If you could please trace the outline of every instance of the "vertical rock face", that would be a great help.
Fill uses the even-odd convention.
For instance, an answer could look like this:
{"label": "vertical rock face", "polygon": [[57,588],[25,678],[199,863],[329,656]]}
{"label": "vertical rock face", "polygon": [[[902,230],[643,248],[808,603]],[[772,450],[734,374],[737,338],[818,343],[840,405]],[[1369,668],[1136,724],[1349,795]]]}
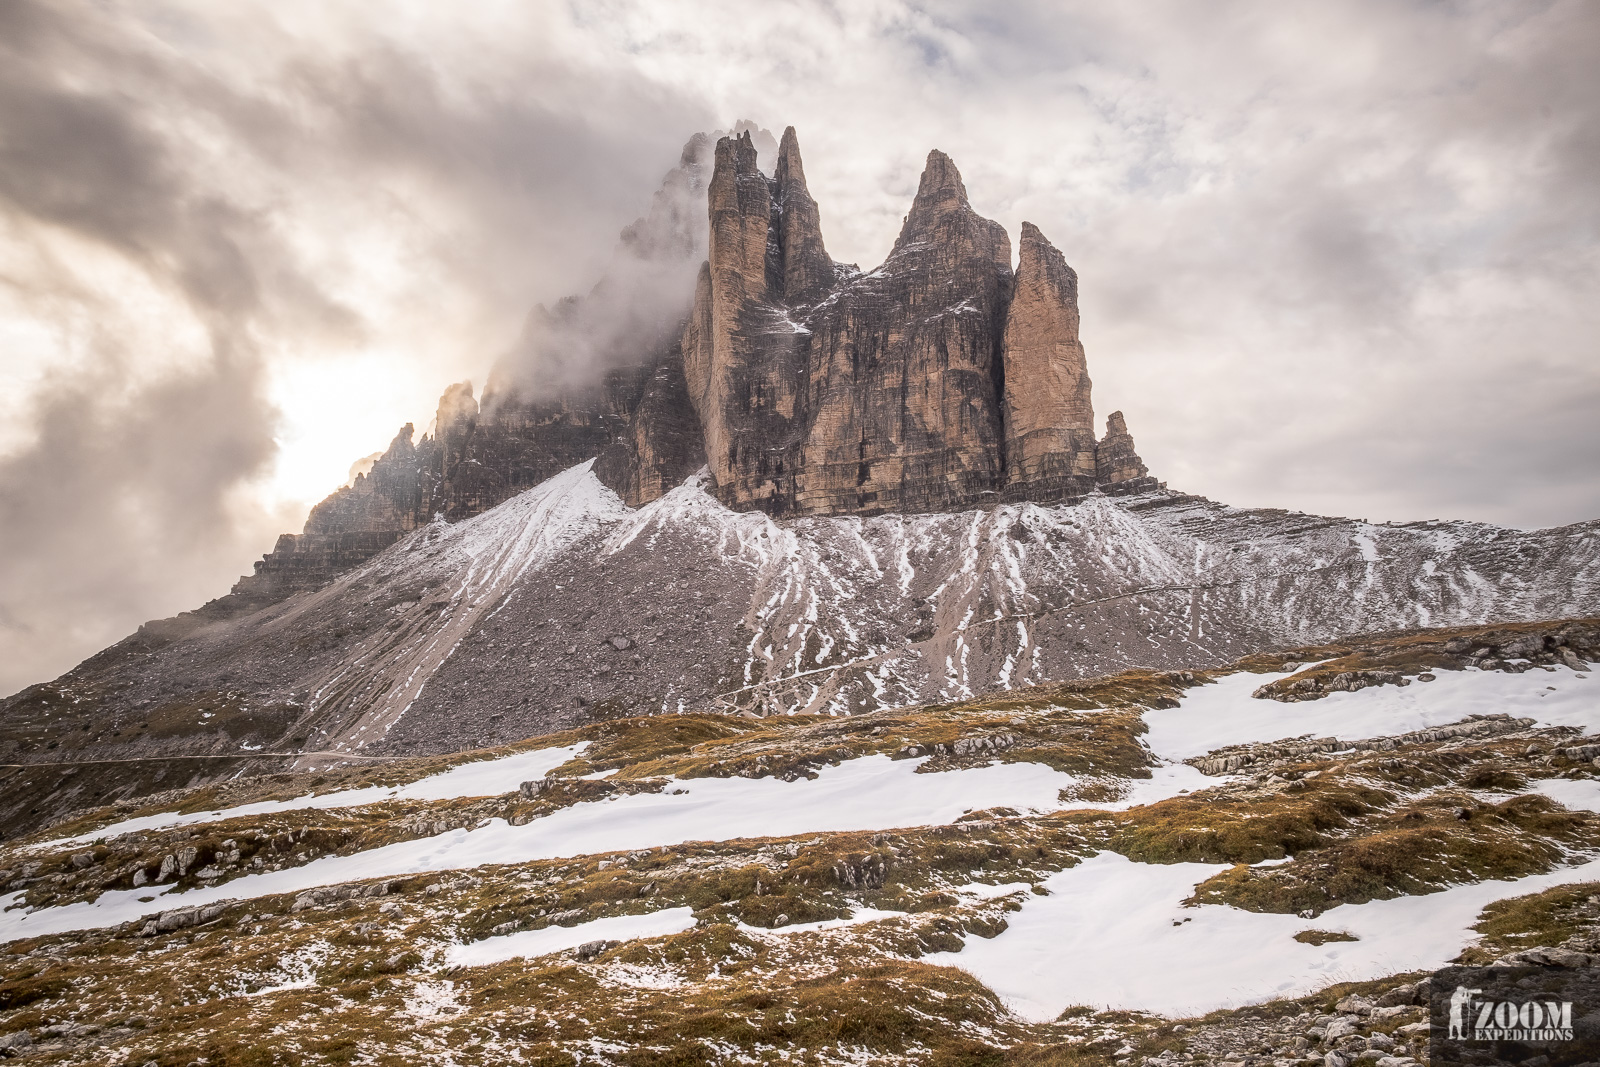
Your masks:
{"label": "vertical rock face", "polygon": [[1092,491],[1098,478],[1090,379],[1079,335],[1076,274],[1034,224],[1023,222],[1015,294],[1008,312],[1004,336],[1005,380],[1004,404],[1007,498],[1041,501],[1078,499]]}
{"label": "vertical rock face", "polygon": [[[942,152],[931,153],[915,199],[890,258],[867,276],[833,263],[826,254],[817,209],[807,189],[793,128],[785,132],[774,179],[763,178],[747,141],[729,138],[719,142],[709,198],[711,243],[683,344],[690,390],[704,429],[709,465],[719,498],[734,508],[759,508],[775,515],[934,509],[967,504],[997,495],[1001,486],[1000,338],[1012,284],[1009,239],[1001,226],[973,212],[956,166]],[[765,253],[758,281],[754,254],[759,241]]]}
{"label": "vertical rock face", "polygon": [[680,348],[675,344],[655,369],[622,434],[601,452],[594,469],[598,478],[616,492],[627,505],[635,507],[661,497],[706,463],[701,428],[689,401]]}
{"label": "vertical rock face", "polygon": [[781,301],[787,282],[781,205],[785,197],[797,207],[788,237],[796,254],[795,285],[804,286],[817,274],[816,258],[824,255],[815,221],[815,206],[809,199],[791,132],[785,136],[784,183],[768,179],[758,168],[756,150],[748,133],[719,141],[708,196],[710,234],[708,267],[702,273],[684,343],[684,358],[690,395],[704,429],[705,455],[720,496],[733,507],[760,508],[779,515],[792,510],[796,450],[799,443],[804,354]]}
{"label": "vertical rock face", "polygon": [[1098,445],[1096,456],[1097,480],[1102,491],[1115,494],[1136,492],[1157,487],[1158,482],[1148,474],[1148,470],[1136,452],[1133,439],[1127,428],[1123,413],[1118,410],[1107,417],[1106,435]]}
{"label": "vertical rock face", "polygon": [[1001,485],[1000,342],[1005,308],[1011,294],[1010,241],[1003,228],[973,212],[956,166],[942,152],[929,154],[914,202],[890,256],[879,270],[849,280],[803,321],[809,360],[809,414],[796,510],[805,513],[920,511],[959,506],[994,497]]}
{"label": "vertical rock face", "polygon": [[476,427],[479,410],[470,381],[450,385],[440,398],[435,417],[435,440],[440,450],[441,465],[444,476],[447,480],[468,456],[468,444]]}
{"label": "vertical rock face", "polygon": [[795,130],[792,126],[784,130],[774,176],[774,213],[777,220],[778,250],[782,268],[781,298],[789,305],[803,305],[817,302],[833,288],[836,278],[836,267],[826,251],[821,233],[819,209],[807,188]]}

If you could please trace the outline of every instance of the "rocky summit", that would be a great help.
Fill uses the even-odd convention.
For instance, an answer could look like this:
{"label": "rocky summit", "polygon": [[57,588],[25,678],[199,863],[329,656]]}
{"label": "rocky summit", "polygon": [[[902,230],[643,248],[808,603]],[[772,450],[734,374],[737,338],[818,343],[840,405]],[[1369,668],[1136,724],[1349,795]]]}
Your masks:
{"label": "rocky summit", "polygon": [[[656,501],[704,464],[708,491],[729,508],[778,516],[943,512],[1005,501],[1071,502],[1098,490],[1115,494],[1155,487],[1118,411],[1097,442],[1086,357],[1080,338],[1076,274],[1035,225],[1023,224],[1017,270],[1005,229],[973,211],[954,161],[933,150],[895,246],[882,266],[868,273],[828,257],[819,207],[808,191],[797,137],[791,126],[781,138],[771,176],[763,172],[753,132],[690,141],[647,215],[625,230],[622,247],[631,254],[588,295],[536,313],[517,355],[535,354],[539,373],[528,375],[513,356],[498,365],[479,405],[466,383],[451,386],[441,399],[432,434],[415,443],[413,426],[405,426],[373,468],[314,509],[301,535],[287,534],[235,592],[259,602],[314,588],[439,515],[452,522],[481,512],[575,464],[593,458],[595,475],[631,507]],[[697,281],[681,285],[681,307],[662,297],[653,319],[637,310],[639,263],[659,282],[703,253]],[[577,381],[570,368],[586,360],[599,370]],[[678,291],[659,283],[646,292]]]}

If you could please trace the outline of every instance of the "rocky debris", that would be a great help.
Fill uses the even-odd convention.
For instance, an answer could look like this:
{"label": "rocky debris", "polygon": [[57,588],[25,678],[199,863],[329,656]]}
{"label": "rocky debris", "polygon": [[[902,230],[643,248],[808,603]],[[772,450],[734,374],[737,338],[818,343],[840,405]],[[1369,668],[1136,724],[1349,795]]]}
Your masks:
{"label": "rocky debris", "polygon": [[994,754],[1009,749],[1018,743],[1016,734],[999,734],[958,738],[953,742],[903,746],[896,754],[896,758],[914,758],[924,756],[945,756],[964,757]]}
{"label": "rocky debris", "polygon": [[833,866],[833,872],[840,885],[848,889],[877,889],[883,887],[886,881],[889,863],[884,854],[873,854],[859,858],[842,858]]}
{"label": "rocky debris", "polygon": [[1306,738],[1260,744],[1231,746],[1183,761],[1207,775],[1225,775],[1265,769],[1277,764],[1315,759],[1331,753],[1385,752],[1401,747],[1467,738],[1480,739],[1524,731],[1536,725],[1536,720],[1529,718],[1515,718],[1503,713],[1474,715],[1459,722],[1391,736],[1345,741],[1331,737],[1312,739]]}
{"label": "rocky debris", "polygon": [[1330,1013],[1307,1008],[1296,1012],[1271,1003],[1230,1013],[1211,1021],[1176,1025],[1171,1030],[1182,1037],[1182,1051],[1170,1050],[1137,1060],[1145,1067],[1175,1067],[1193,1064],[1254,1064],[1285,1063],[1320,1064],[1324,1067],[1349,1067],[1358,1060],[1376,1067],[1410,1067],[1426,1057],[1428,1030],[1426,1014],[1429,990],[1427,981],[1400,985],[1375,998],[1356,994],[1341,999]]}
{"label": "rocky debris", "polygon": [[622,943],[614,940],[595,940],[578,945],[573,951],[575,956],[582,961],[590,961],[612,948]]}
{"label": "rocky debris", "polygon": [[1327,677],[1310,677],[1286,680],[1282,685],[1276,682],[1257,688],[1251,695],[1258,699],[1273,699],[1285,702],[1315,699],[1333,692],[1353,692],[1365,688],[1384,685],[1407,686],[1412,682],[1400,672],[1391,670],[1354,670],[1339,672]]}
{"label": "rocky debris", "polygon": [[159,883],[175,877],[184,877],[198,856],[198,848],[191,846],[187,846],[163,857],[155,881]]}
{"label": "rocky debris", "polygon": [[291,913],[298,913],[309,909],[353,899],[382,897],[394,891],[395,884],[392,880],[372,883],[355,883],[314,888],[298,894],[290,908]]}
{"label": "rocky debris", "polygon": [[[240,742],[315,748],[358,731],[363,718],[399,715],[386,696],[416,668],[391,656],[439,637],[450,656],[417,671],[421,693],[365,753],[434,753],[487,747],[609,718],[687,711],[850,713],[983,694],[1007,685],[1027,704],[1027,686],[1117,671],[1131,664],[1178,670],[1230,662],[1255,649],[1347,633],[1358,624],[1402,627],[1422,609],[1443,623],[1572,603],[1574,583],[1600,552],[1591,524],[1527,534],[1467,524],[1418,524],[1390,527],[1229,508],[1164,493],[1062,506],[1009,505],[964,514],[774,521],[724,510],[694,484],[636,517],[601,517],[591,531],[530,569],[458,640],[440,630],[464,608],[453,596],[472,563],[457,541],[486,536],[500,514],[449,527],[429,527],[320,592],[195,632],[158,648],[113,647],[45,688],[4,702],[11,730],[61,739],[54,758],[105,759],[239,750]],[[11,772],[0,813],[13,834],[96,802],[96,792],[161,793],[189,780],[216,782],[288,769],[283,759],[248,760],[112,762],[70,779],[54,767]],[[213,726],[235,703],[201,703],[189,694],[218,691],[223,671],[241,701],[284,704],[273,734],[226,735]],[[1456,628],[1407,636],[1405,649],[1443,646],[1464,632]],[[1575,643],[1594,623],[1521,624]],[[1369,644],[1362,639],[1276,657],[1307,662]],[[1441,581],[1419,590],[1414,575],[1429,560]],[[143,721],[172,723],[158,740],[135,728]],[[1383,559],[1364,561],[1357,538],[1371,538]],[[1466,653],[1482,635],[1516,628],[1471,626]],[[96,736],[108,721],[124,723],[122,738]],[[605,639],[626,634],[636,645],[619,653]],[[1389,656],[1394,638],[1370,646]]]}
{"label": "rocky debris", "polygon": [[1502,967],[1536,966],[1578,969],[1600,966],[1600,955],[1560,946],[1554,947],[1537,947],[1510,953],[1492,962],[1489,966]]}
{"label": "rocky debris", "polygon": [[[1174,1025],[1170,1031],[1182,1039],[1182,1051],[1171,1049],[1133,1061],[1124,1055],[1123,1062],[1137,1062],[1146,1067],[1175,1067],[1198,1064],[1260,1064],[1293,1062],[1331,1067],[1408,1067],[1427,1062],[1430,1027],[1428,1011],[1433,991],[1430,978],[1402,984],[1377,994],[1351,994],[1340,999],[1330,1012],[1304,1010],[1291,1014],[1273,1003],[1228,1013],[1208,1021]],[[1600,967],[1600,938],[1589,932],[1572,936],[1562,946],[1530,948],[1505,954],[1487,964],[1493,967],[1543,967],[1585,969]]]}
{"label": "rocky debris", "polygon": [[225,904],[211,905],[168,910],[151,919],[145,920],[142,924],[134,923],[139,927],[137,936],[148,937],[210,922],[225,912]]}

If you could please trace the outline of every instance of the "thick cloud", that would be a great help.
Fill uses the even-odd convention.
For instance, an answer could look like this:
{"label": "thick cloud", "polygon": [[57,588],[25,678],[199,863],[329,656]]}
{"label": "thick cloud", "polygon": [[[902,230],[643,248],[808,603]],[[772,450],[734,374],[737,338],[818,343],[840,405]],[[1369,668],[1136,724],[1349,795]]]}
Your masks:
{"label": "thick cloud", "polygon": [[[308,6],[214,16],[205,8],[19,3],[0,6],[0,341],[11,350],[0,371],[0,546],[0,693],[49,677],[152,617],[173,613],[219,594],[305,512],[272,481],[287,445],[338,474],[311,497],[335,487],[352,459],[388,438],[462,371],[480,374],[509,343],[533,299],[553,300],[595,272],[702,115],[668,91],[610,69],[599,75],[550,52],[442,68],[418,41],[470,51],[471,40],[373,35],[354,7],[340,21]],[[367,433],[344,442],[348,422]]]}
{"label": "thick cloud", "polygon": [[140,622],[213,596],[404,420],[425,420],[443,383],[483,373],[518,337],[530,306],[589,290],[689,135],[746,116],[774,129],[796,124],[832,255],[870,267],[886,255],[931,146],[955,157],[977,207],[1015,232],[1024,218],[1039,224],[1081,274],[1085,335],[1100,412],[1123,408],[1148,462],[1169,484],[1224,500],[1380,518],[1470,517],[1530,527],[1600,516],[1600,198],[1600,11],[1584,0],[1314,4],[1046,3],[599,0],[586,4],[372,9],[360,4],[16,3],[0,5],[0,509],[0,691],[49,676]]}

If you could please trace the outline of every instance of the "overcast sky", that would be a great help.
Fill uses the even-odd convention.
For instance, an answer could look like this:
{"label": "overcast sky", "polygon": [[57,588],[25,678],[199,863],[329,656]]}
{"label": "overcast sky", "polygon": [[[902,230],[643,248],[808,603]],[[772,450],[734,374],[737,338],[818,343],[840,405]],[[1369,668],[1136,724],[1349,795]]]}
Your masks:
{"label": "overcast sky", "polygon": [[1023,219],[1037,223],[1080,273],[1084,337],[1100,416],[1121,407],[1150,468],[1173,486],[1230,502],[1384,519],[1463,517],[1531,528],[1600,517],[1600,6],[1591,2],[908,3],[903,0],[407,4],[149,2],[0,2],[0,693],[53,676],[138,625],[214,598],[407,420],[425,426],[446,383],[483,377],[534,304],[587,289],[689,135],[747,118],[776,131],[795,125],[831,254],[870,268],[887,254],[930,147],[956,159],[976,208],[1016,233]]}

